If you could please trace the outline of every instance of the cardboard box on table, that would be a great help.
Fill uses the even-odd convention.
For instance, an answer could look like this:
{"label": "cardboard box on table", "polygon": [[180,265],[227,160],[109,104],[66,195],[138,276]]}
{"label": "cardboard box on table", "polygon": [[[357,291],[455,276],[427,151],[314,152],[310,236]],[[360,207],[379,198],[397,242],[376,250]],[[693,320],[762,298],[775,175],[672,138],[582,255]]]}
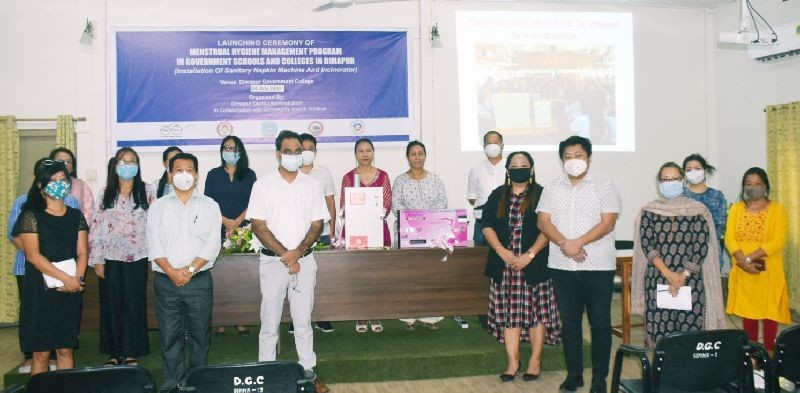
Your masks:
{"label": "cardboard box on table", "polygon": [[383,226],[385,213],[383,205],[383,187],[345,187],[345,223],[346,227],[345,246],[347,250],[356,249],[378,248],[383,246]]}
{"label": "cardboard box on table", "polygon": [[453,247],[466,247],[468,240],[468,221],[466,209],[410,209],[399,211],[398,218],[399,248],[428,248],[439,247],[442,241],[446,241]]}

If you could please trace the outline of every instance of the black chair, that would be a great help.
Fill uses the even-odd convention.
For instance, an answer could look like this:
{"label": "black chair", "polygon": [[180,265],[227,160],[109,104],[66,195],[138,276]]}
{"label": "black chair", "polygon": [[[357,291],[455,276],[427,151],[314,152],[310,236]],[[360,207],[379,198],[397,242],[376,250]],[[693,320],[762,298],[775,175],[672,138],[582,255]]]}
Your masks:
{"label": "black chair", "polygon": [[631,240],[616,240],[615,243],[615,249],[618,250],[632,250],[634,246],[634,242]]}
{"label": "black chair", "polygon": [[186,386],[181,391],[204,393],[230,392],[237,391],[237,388],[255,392],[266,392],[287,393],[304,392],[309,393],[315,391],[314,378],[307,376],[303,367],[296,362],[275,361],[233,365],[219,365],[195,367],[188,372]]}
{"label": "black chair", "polygon": [[[673,333],[662,338],[655,346],[652,367],[644,349],[628,345],[622,345],[617,351],[614,364],[611,391],[631,393],[636,392],[661,392],[666,393],[689,392],[707,393],[718,392],[754,392],[750,354],[765,360],[765,371],[770,367],[766,352],[760,344],[749,343],[745,331],[732,330],[723,330]],[[637,356],[641,365],[641,379],[620,381],[622,362],[625,355]]]}
{"label": "black chair", "polygon": [[59,370],[38,374],[31,377],[27,384],[26,393],[50,393],[54,392],[67,393],[156,393],[155,381],[146,369],[135,366],[117,366],[115,367],[100,367],[78,368]]}
{"label": "black chair", "polygon": [[25,389],[24,385],[17,384],[13,384],[4,388],[2,391],[4,393],[22,393],[26,390]]}
{"label": "black chair", "polygon": [[796,386],[800,387],[800,324],[784,330],[776,339],[775,352],[773,362],[773,374],[772,383],[775,388],[774,392],[780,392],[779,382],[779,378],[782,377],[794,383]]}

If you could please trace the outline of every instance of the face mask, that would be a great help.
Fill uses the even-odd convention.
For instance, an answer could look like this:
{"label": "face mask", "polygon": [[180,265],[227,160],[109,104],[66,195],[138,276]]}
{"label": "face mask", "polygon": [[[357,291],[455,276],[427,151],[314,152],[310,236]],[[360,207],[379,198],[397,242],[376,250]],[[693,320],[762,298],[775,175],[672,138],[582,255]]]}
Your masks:
{"label": "face mask", "polygon": [[697,169],[695,170],[691,170],[686,172],[685,177],[686,175],[686,180],[691,184],[696,185],[702,183],[705,179],[705,171],[701,169]]}
{"label": "face mask", "polygon": [[290,172],[294,172],[298,170],[302,163],[303,159],[302,155],[295,155],[281,154],[281,166],[285,169]]}
{"label": "face mask", "polygon": [[180,190],[185,191],[191,189],[194,184],[194,176],[186,172],[179,172],[173,176],[173,183],[174,187]]}
{"label": "face mask", "polygon": [[222,157],[225,162],[230,165],[236,165],[236,164],[239,160],[241,156],[240,153],[236,152],[227,152],[227,151],[222,153]]}
{"label": "face mask", "polygon": [[764,198],[766,195],[766,187],[762,186],[758,186],[754,187],[745,187],[744,192],[744,200],[758,200]]}
{"label": "face mask", "polygon": [[307,166],[313,164],[315,157],[315,152],[313,151],[303,151],[301,155],[302,157],[302,164],[303,166]]}
{"label": "face mask", "polygon": [[60,180],[58,181],[52,181],[48,183],[45,187],[45,191],[48,195],[54,199],[59,200],[65,199],[69,192],[71,188],[71,184],[66,181]]}
{"label": "face mask", "polygon": [[484,151],[486,155],[490,158],[494,158],[498,157],[501,153],[502,152],[502,148],[497,144],[489,144],[484,147]]}
{"label": "face mask", "polygon": [[130,180],[134,178],[138,172],[138,164],[124,164],[116,166],[116,172],[119,177],[124,180]]}
{"label": "face mask", "polygon": [[664,198],[673,199],[681,195],[682,195],[684,187],[682,181],[675,180],[673,181],[667,181],[659,183],[659,191]]}
{"label": "face mask", "polygon": [[564,169],[567,174],[574,177],[578,177],[585,172],[588,166],[586,161],[579,159],[571,159],[564,162]]}
{"label": "face mask", "polygon": [[512,169],[508,169],[509,179],[510,177],[511,182],[516,183],[526,183],[530,180],[531,176],[531,172],[530,168],[514,168]]}

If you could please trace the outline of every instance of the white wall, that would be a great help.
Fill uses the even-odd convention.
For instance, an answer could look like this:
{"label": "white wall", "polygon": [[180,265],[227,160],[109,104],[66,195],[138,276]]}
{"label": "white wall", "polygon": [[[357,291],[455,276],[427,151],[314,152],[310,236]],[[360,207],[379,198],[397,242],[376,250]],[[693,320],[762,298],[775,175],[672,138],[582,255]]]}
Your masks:
{"label": "white wall", "polygon": [[[713,53],[715,83],[714,100],[717,108],[712,108],[711,114],[716,120],[716,127],[711,136],[718,150],[714,164],[719,168],[718,180],[729,201],[734,201],[738,196],[743,173],[750,167],[757,166],[766,169],[766,118],[763,110],[766,106],[800,100],[800,57],[789,60],[768,64],[750,60],[744,48],[727,45],[715,45]],[[774,26],[791,22],[800,23],[800,1],[772,1],[762,0],[752,2],[758,11]],[[736,30],[740,16],[738,4],[732,3],[713,10],[712,15],[714,32]]]}
{"label": "white wall", "polygon": [[[361,4],[345,9],[332,9],[318,14],[309,11],[323,1],[234,0],[225,2],[178,0],[169,2],[149,0],[13,0],[0,2],[0,49],[15,56],[0,62],[1,112],[23,117],[37,117],[68,113],[87,117],[89,121],[79,124],[79,177],[86,177],[88,171],[97,170],[99,179],[105,179],[107,106],[105,33],[107,26],[195,26],[259,27],[283,26],[306,27],[408,27],[412,41],[415,87],[413,94],[417,128],[429,150],[428,168],[438,173],[446,182],[452,207],[467,206],[465,194],[467,169],[483,158],[481,154],[459,152],[454,26],[454,9],[476,9],[633,12],[634,37],[637,150],[631,153],[595,153],[592,168],[613,177],[623,194],[624,210],[618,225],[618,239],[631,238],[633,217],[643,203],[655,196],[654,176],[659,164],[669,160],[679,161],[690,152],[709,153],[709,143],[707,99],[710,89],[709,68],[715,57],[709,54],[708,18],[704,10],[634,7],[427,0]],[[352,150],[321,151],[318,162],[329,167],[337,179],[354,165]],[[388,171],[393,178],[407,168],[402,148],[378,148],[376,165]],[[550,180],[562,171],[556,153],[534,153],[539,181]],[[160,154],[142,154],[142,173],[147,180],[158,177],[161,171]],[[77,44],[86,17],[97,22],[99,34],[92,47]],[[251,164],[259,175],[276,167],[271,151],[252,154]],[[438,21],[445,47],[431,50],[427,37],[427,29]],[[217,154],[199,153],[201,173],[218,164]],[[719,107],[736,113],[741,107],[723,101]],[[730,159],[719,157],[720,167],[728,166]],[[420,38],[420,28],[426,33]]]}

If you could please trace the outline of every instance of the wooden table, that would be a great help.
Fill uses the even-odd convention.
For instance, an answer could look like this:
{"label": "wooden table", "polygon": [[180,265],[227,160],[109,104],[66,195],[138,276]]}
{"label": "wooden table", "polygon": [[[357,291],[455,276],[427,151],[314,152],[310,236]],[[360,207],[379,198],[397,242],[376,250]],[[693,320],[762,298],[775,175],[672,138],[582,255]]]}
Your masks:
{"label": "wooden table", "polygon": [[[429,316],[485,315],[488,307],[489,279],[483,275],[488,248],[457,248],[446,262],[439,262],[444,252],[438,249],[345,251],[341,250],[314,252],[318,267],[313,320],[341,321]],[[258,274],[258,255],[240,255],[221,256],[211,271],[214,283],[213,326],[260,325],[259,311],[261,298]],[[618,256],[617,261],[617,275],[622,276],[622,324],[612,326],[613,333],[622,338],[624,343],[630,343],[630,316],[631,302],[630,283],[632,260],[631,256]],[[99,330],[99,308],[97,278],[89,268],[83,308],[82,330]],[[151,328],[157,327],[152,286],[153,272],[148,277],[148,321]],[[289,322],[288,305],[284,310],[283,320]]]}
{"label": "wooden table", "polygon": [[[489,248],[457,248],[445,263],[440,261],[445,252],[437,249],[344,251],[340,250],[314,252],[318,267],[314,309],[311,319],[334,321],[365,319],[389,319],[425,316],[479,315],[487,313],[489,280],[483,273]],[[260,323],[259,312],[261,298],[258,271],[258,255],[242,255],[221,256],[211,271],[214,287],[213,326],[256,325]],[[99,306],[96,277],[90,268],[84,300],[82,330],[95,330],[99,329]],[[157,327],[152,286],[153,272],[148,277],[148,321],[151,328]],[[290,321],[287,305],[284,309],[283,321]]]}

